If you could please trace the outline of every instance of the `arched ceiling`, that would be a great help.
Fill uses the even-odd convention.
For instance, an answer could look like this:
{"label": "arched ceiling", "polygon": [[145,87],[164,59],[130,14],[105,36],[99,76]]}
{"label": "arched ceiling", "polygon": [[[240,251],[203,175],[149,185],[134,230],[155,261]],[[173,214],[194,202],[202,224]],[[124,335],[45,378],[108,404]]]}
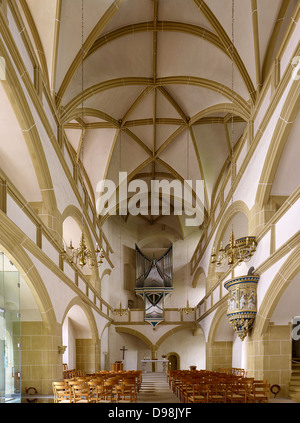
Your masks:
{"label": "arched ceiling", "polygon": [[[59,110],[67,139],[77,158],[82,160],[97,202],[96,188],[99,181],[106,178],[115,179],[119,170],[128,172],[131,178],[150,179],[183,179],[205,180],[205,206],[208,213],[228,165],[231,153],[244,131],[259,90],[270,67],[296,4],[296,0],[235,0],[232,10],[232,0],[84,0],[83,9],[81,0],[21,0],[21,5],[27,17],[35,23],[36,46]],[[184,224],[177,216],[170,219],[170,226],[178,225],[178,231],[184,236]],[[144,216],[146,223],[157,222],[164,216]],[[82,48],[82,28],[84,44]]]}

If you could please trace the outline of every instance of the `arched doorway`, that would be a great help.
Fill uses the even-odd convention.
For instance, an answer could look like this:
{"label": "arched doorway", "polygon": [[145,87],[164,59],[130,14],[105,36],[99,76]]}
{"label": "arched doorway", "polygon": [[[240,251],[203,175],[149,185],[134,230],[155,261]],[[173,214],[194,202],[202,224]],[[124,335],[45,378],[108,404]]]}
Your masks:
{"label": "arched doorway", "polygon": [[180,357],[177,353],[173,352],[169,353],[168,353],[166,357],[169,361],[169,370],[180,370]]}
{"label": "arched doorway", "polygon": [[293,319],[292,327],[293,325],[292,332],[292,365],[295,365],[300,366],[300,316],[295,316]]}

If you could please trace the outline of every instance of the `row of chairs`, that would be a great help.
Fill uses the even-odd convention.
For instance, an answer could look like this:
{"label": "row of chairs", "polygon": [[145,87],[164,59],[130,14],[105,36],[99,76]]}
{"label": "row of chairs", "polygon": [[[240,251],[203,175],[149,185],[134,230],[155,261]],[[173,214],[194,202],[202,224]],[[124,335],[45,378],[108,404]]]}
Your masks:
{"label": "row of chairs", "polygon": [[264,403],[269,402],[270,385],[264,380],[258,380],[232,373],[214,372],[205,370],[195,371],[170,371],[168,377],[170,386],[174,394],[178,397],[181,402],[198,403],[242,403],[257,402]]}
{"label": "row of chairs", "polygon": [[85,374],[82,370],[70,369],[71,370],[65,369],[63,372],[63,379],[71,379],[77,377],[83,377]]}
{"label": "row of chairs", "polygon": [[120,371],[118,372],[98,372],[96,373],[55,382],[52,382],[54,398],[54,403],[109,403],[113,402],[120,403],[129,403],[137,401],[137,395],[141,385],[142,379],[142,371]]}

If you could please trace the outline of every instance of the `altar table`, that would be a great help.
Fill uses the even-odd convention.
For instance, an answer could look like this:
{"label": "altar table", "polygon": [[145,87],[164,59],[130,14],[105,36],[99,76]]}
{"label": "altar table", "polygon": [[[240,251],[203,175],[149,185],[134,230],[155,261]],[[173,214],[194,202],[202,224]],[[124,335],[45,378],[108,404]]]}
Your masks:
{"label": "altar table", "polygon": [[161,360],[156,360],[144,359],[146,360],[141,360],[142,364],[142,372],[145,373],[151,370],[147,370],[147,363],[151,363],[154,364],[154,366],[152,366],[152,368],[154,367],[153,372],[157,371],[157,366],[155,366],[155,363],[162,363],[162,371],[166,373],[167,372],[169,360],[165,359]]}

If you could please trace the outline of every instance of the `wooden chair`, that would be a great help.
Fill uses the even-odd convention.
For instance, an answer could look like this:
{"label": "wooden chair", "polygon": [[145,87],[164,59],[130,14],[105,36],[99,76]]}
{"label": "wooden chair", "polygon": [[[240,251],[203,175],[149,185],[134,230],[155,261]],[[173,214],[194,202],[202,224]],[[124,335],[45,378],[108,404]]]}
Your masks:
{"label": "wooden chair", "polygon": [[89,385],[92,389],[92,387],[97,386],[102,386],[104,385],[104,381],[101,379],[94,379],[89,381],[88,380],[87,385]]}
{"label": "wooden chair", "polygon": [[89,403],[93,402],[93,398],[91,395],[90,389],[89,386],[84,385],[80,384],[81,385],[73,385],[72,388],[72,392],[73,396],[72,401],[74,403]]}
{"label": "wooden chair", "polygon": [[249,388],[249,386],[247,382],[240,381],[236,381],[232,383],[228,389],[227,394],[227,402],[234,403],[246,403],[248,398]]}
{"label": "wooden chair", "polygon": [[92,390],[91,395],[93,399],[94,402],[99,403],[110,403],[113,402],[109,399],[107,399],[106,390],[107,389],[103,386],[105,385],[97,385],[92,388]]}
{"label": "wooden chair", "polygon": [[177,392],[176,394],[180,401],[180,402],[184,402],[184,398],[188,395],[188,390],[191,395],[192,391],[192,378],[188,375],[186,376],[185,376],[181,379],[180,383],[177,384]]}
{"label": "wooden chair", "polygon": [[101,386],[99,385],[94,387],[93,392],[94,393],[93,398],[94,398],[96,403],[110,403],[114,402],[116,398],[115,397],[116,394],[114,385],[103,385]]}
{"label": "wooden chair", "polygon": [[252,392],[248,394],[248,402],[261,403],[269,403],[270,386],[271,385],[264,382],[260,383],[253,383],[253,385]]}
{"label": "wooden chair", "polygon": [[72,401],[72,393],[70,387],[69,387],[64,383],[66,382],[54,382],[52,383],[54,399],[54,403],[71,403]]}
{"label": "wooden chair", "polygon": [[182,386],[180,392],[180,396],[179,398],[182,403],[186,403],[188,401],[188,397],[192,395],[193,391],[193,388],[194,384],[198,384],[196,382],[192,380],[187,380]]}
{"label": "wooden chair", "polygon": [[220,381],[216,380],[214,382],[209,385],[209,402],[214,403],[226,403],[227,399],[227,391],[226,384]]}
{"label": "wooden chair", "polygon": [[71,388],[71,391],[73,386],[81,385],[85,385],[81,382],[77,382],[79,381],[75,380],[71,379],[73,380],[67,380],[66,382],[67,386]]}
{"label": "wooden chair", "polygon": [[125,385],[118,386],[116,389],[116,402],[119,403],[133,403],[137,402],[137,396],[136,387],[128,384],[129,385],[123,384]]}
{"label": "wooden chair", "polygon": [[209,399],[209,389],[208,385],[202,384],[197,384],[193,385],[193,391],[192,395],[189,396],[187,402],[190,403],[208,403]]}
{"label": "wooden chair", "polygon": [[126,378],[125,379],[124,378],[120,384],[120,387],[125,389],[128,388],[128,390],[131,389],[132,395],[132,397],[135,403],[137,401],[138,385],[135,379],[129,378],[130,379]]}

